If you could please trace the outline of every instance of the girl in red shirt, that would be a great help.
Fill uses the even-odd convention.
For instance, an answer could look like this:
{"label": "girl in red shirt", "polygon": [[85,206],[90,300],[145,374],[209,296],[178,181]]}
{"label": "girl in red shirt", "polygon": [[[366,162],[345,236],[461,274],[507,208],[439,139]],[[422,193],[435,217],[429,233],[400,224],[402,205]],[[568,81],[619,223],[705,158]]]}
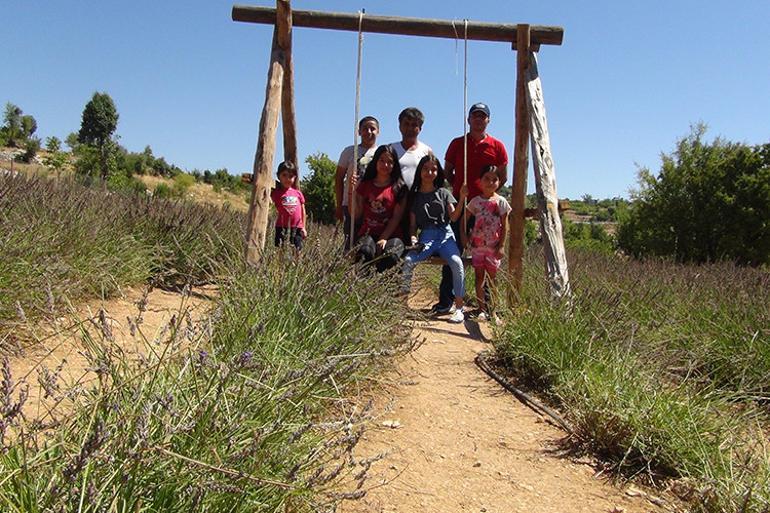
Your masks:
{"label": "girl in red shirt", "polygon": [[[358,222],[356,256],[366,262],[376,260],[377,270],[381,272],[396,265],[404,247],[402,240],[401,222],[406,206],[407,190],[402,178],[400,166],[395,150],[389,145],[383,145],[378,147],[366,168],[360,184],[353,183],[349,190],[355,190],[355,210],[351,213]],[[349,206],[354,203],[349,201]]]}

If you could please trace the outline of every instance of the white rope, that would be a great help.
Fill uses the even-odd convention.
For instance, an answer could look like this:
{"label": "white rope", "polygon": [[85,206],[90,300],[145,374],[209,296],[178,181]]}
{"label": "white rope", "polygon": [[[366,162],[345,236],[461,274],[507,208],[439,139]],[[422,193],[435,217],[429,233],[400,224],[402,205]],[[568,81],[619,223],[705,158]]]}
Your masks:
{"label": "white rope", "polygon": [[467,110],[467,91],[468,87],[467,70],[468,31],[468,20],[464,18],[464,77],[463,100],[463,123],[464,145],[464,162],[463,160],[464,174],[463,183],[467,186],[467,135],[468,131]]}
{"label": "white rope", "polygon": [[455,76],[459,76],[459,53],[458,46],[459,36],[455,22],[454,18],[452,21],[452,26],[455,36]]}
{"label": "white rope", "polygon": [[[463,185],[467,187],[467,175],[468,127],[467,100],[468,78],[467,66],[468,34],[468,18],[464,19],[464,73],[463,96],[463,147]],[[467,237],[467,197],[464,201],[463,208],[461,228],[463,237]]]}
{"label": "white rope", "polygon": [[362,9],[359,13],[358,34],[357,63],[355,92],[353,152],[353,167],[352,172],[348,177],[348,192],[350,200],[349,210],[350,212],[350,224],[349,247],[346,249],[352,249],[354,240],[356,194],[352,189],[352,176],[358,174],[359,158],[358,126],[360,113],[360,91],[361,79],[363,39],[362,24],[363,17],[365,10]]}

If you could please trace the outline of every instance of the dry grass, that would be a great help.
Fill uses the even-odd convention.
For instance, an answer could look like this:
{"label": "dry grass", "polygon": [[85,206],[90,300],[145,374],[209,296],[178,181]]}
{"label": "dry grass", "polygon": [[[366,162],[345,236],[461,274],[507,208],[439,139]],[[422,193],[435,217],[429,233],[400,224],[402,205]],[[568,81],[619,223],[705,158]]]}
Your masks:
{"label": "dry grass", "polygon": [[[239,212],[248,212],[248,196],[239,194],[235,194],[228,191],[223,190],[219,192],[214,191],[213,186],[209,184],[201,183],[195,183],[186,190],[185,198],[194,202],[210,205],[222,208],[226,207]],[[146,185],[150,191],[154,190],[159,184],[164,184],[170,188],[173,186],[174,180],[156,176],[144,175],[136,175],[136,177]]]}

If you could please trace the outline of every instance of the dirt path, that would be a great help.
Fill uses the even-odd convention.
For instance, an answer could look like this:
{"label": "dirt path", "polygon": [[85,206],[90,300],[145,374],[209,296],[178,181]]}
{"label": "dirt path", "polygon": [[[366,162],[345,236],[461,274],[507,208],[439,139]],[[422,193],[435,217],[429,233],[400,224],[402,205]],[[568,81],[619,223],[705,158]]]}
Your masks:
{"label": "dirt path", "polygon": [[598,476],[592,461],[572,461],[558,452],[557,443],[565,434],[553,427],[506,392],[474,364],[474,356],[490,346],[471,338],[463,325],[453,325],[441,317],[416,327],[416,336],[426,339],[422,346],[401,361],[384,398],[378,400],[376,419],[367,431],[357,450],[360,458],[386,451],[390,455],[375,466],[366,485],[370,490],[363,499],[342,504],[340,512],[490,512],[644,512],[667,511],[651,503],[657,500],[634,487],[615,486]]}
{"label": "dirt path", "polygon": [[[110,331],[116,347],[120,348],[129,358],[136,357],[147,350],[147,342],[151,344],[162,335],[172,318],[189,315],[191,320],[198,320],[205,312],[210,302],[205,299],[206,290],[197,291],[191,296],[185,297],[178,293],[155,289],[147,295],[141,289],[126,289],[122,297],[105,301],[94,301],[81,306],[72,315],[58,318],[55,324],[41,322],[34,328],[39,342],[24,350],[22,354],[9,359],[11,375],[16,385],[16,395],[19,390],[19,383],[24,382],[28,385],[28,396],[23,406],[24,413],[28,420],[36,419],[44,421],[51,417],[51,408],[56,408],[57,412],[67,408],[66,392],[95,378],[95,374],[91,369],[91,363],[84,354],[84,330],[95,340],[99,341],[103,339],[96,328],[102,325],[99,320],[99,310],[104,308],[104,320]],[[40,376],[56,374],[47,390],[40,383]],[[132,330],[130,324],[136,325],[137,319],[141,319],[136,329]],[[140,316],[140,303],[144,304]],[[94,325],[88,319],[94,319]]]}

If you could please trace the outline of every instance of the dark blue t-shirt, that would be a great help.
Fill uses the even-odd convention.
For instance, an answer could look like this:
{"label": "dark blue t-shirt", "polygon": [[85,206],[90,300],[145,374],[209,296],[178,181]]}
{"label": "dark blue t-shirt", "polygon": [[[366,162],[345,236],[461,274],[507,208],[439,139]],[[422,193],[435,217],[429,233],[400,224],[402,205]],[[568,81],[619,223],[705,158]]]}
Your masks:
{"label": "dark blue t-shirt", "polygon": [[448,207],[449,204],[456,204],[456,200],[450,191],[444,188],[438,188],[432,192],[426,193],[417,191],[414,196],[412,204],[412,211],[415,215],[417,229],[423,229],[433,227],[443,227],[450,223]]}

